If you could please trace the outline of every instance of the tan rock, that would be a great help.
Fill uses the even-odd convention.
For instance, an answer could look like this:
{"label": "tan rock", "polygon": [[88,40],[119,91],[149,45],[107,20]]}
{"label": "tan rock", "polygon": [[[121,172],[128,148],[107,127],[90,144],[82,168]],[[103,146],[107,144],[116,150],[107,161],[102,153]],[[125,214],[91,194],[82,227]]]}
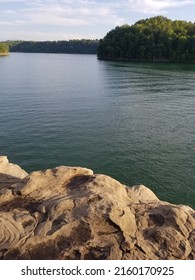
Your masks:
{"label": "tan rock", "polygon": [[[151,190],[141,185],[130,188],[121,184],[109,176],[95,174],[89,169],[78,167],[67,167],[61,166],[57,168],[34,172],[22,179],[16,177],[16,181],[11,183],[10,173],[4,176],[4,185],[1,189],[0,202],[0,259],[7,259],[134,259],[195,259],[195,211],[187,206],[175,205],[160,201]],[[4,156],[1,166],[10,165]]]}
{"label": "tan rock", "polygon": [[15,164],[11,163],[9,163],[7,156],[0,156],[0,174],[3,174],[10,175],[10,177],[13,176],[13,177],[22,179],[28,175],[29,174],[25,171],[19,166]]}
{"label": "tan rock", "polygon": [[127,191],[128,195],[131,199],[133,203],[137,203],[135,202],[142,203],[146,203],[154,201],[159,201],[159,200],[155,194],[149,189],[142,185],[138,185],[131,187],[132,188],[127,187]]}
{"label": "tan rock", "polygon": [[15,164],[9,163],[8,158],[5,156],[0,156],[0,203],[8,201],[12,199],[13,197],[12,191],[11,190],[13,185],[22,181],[20,180],[24,178],[28,175],[26,171],[25,171],[19,166]]}

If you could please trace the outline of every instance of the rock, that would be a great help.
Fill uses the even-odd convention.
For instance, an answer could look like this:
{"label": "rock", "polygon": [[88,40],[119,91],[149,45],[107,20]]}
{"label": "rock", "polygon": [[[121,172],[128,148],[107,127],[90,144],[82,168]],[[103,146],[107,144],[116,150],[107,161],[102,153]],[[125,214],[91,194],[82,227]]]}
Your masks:
{"label": "rock", "polygon": [[6,156],[0,156],[0,174],[4,174],[12,176],[18,178],[22,179],[28,175],[29,174],[25,171],[19,166],[15,164],[9,163],[9,162]]}
{"label": "rock", "polygon": [[127,188],[128,195],[134,203],[146,203],[154,201],[158,202],[159,200],[155,194],[149,189],[142,185],[137,185],[130,188]]}
{"label": "rock", "polygon": [[15,164],[9,163],[8,158],[5,156],[0,156],[0,203],[3,202],[5,202],[10,200],[14,197],[13,196],[11,189],[14,184],[19,183],[22,181],[20,180],[24,178],[29,174],[25,171],[19,166]]}
{"label": "rock", "polygon": [[[0,205],[0,259],[87,259],[98,260],[103,259],[128,260],[133,259],[137,260],[141,259],[195,259],[195,211],[188,206],[176,205],[160,201],[151,190],[142,185],[130,187],[124,186],[109,176],[94,174],[92,170],[79,167],[68,167],[62,166],[52,169],[34,172],[28,175],[19,171],[20,167],[12,170],[13,166],[5,158],[0,157],[0,171],[4,171],[2,166],[6,166],[4,175],[5,183],[1,186]],[[14,173],[17,179],[12,181],[13,172],[18,170],[18,174]]]}

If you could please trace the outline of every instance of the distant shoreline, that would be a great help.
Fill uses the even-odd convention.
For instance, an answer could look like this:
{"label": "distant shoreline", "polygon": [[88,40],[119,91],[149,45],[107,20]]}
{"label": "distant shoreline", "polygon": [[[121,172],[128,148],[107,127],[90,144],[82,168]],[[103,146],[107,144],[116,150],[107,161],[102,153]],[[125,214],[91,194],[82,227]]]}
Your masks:
{"label": "distant shoreline", "polygon": [[91,40],[84,39],[80,40],[58,41],[11,41],[3,42],[8,45],[9,49],[10,52],[39,53],[55,53],[86,54],[97,54],[97,49],[99,45],[99,40]]}
{"label": "distant shoreline", "polygon": [[20,54],[24,53],[25,54],[52,54],[50,55],[57,54],[62,54],[77,55],[98,55],[94,53],[70,53],[66,52],[68,53],[58,52],[35,52],[19,51],[10,51],[9,55],[11,53],[15,54],[14,53]]}

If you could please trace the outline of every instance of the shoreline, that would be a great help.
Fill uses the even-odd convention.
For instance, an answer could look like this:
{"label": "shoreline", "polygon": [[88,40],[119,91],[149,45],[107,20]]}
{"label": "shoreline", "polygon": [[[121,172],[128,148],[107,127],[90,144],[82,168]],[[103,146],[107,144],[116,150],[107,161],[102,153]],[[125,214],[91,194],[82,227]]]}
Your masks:
{"label": "shoreline", "polygon": [[159,59],[152,59],[154,60],[146,59],[134,59],[120,58],[114,57],[110,58],[106,57],[97,57],[98,60],[106,61],[110,61],[125,62],[147,63],[163,63],[168,64],[175,63],[180,64],[178,63],[191,64],[195,64],[195,61],[178,60]]}

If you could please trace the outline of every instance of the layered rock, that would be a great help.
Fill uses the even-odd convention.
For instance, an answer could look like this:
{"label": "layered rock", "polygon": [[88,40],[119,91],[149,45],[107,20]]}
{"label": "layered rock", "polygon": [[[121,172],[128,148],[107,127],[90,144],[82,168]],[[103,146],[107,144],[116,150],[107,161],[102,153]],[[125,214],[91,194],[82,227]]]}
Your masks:
{"label": "layered rock", "polygon": [[0,259],[112,259],[116,260],[125,259],[195,259],[195,211],[187,206],[169,204],[159,200],[151,190],[141,185],[129,187],[123,185],[109,176],[94,174],[92,170],[79,167],[68,167],[62,166],[52,169],[34,172],[28,175],[18,167],[9,163],[6,158],[0,158],[0,171],[4,181],[0,180]]}

